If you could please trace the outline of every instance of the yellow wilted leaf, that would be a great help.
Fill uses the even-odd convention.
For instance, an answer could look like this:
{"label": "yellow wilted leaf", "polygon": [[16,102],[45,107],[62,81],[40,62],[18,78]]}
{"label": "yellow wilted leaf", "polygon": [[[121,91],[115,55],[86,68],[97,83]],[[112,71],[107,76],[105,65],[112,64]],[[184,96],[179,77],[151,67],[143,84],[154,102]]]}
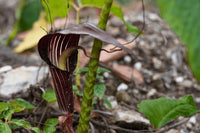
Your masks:
{"label": "yellow wilted leaf", "polygon": [[47,21],[45,19],[45,13],[43,12],[41,12],[39,20],[34,23],[33,27],[30,31],[26,36],[25,39],[13,50],[17,53],[20,53],[28,49],[35,47],[42,36],[43,37],[45,34],[46,36],[46,32],[41,28],[47,29]]}

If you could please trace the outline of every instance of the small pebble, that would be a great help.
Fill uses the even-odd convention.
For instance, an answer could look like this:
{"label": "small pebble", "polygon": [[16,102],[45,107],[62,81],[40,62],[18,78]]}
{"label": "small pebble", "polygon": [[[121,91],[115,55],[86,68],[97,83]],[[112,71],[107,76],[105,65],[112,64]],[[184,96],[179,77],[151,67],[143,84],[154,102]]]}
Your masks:
{"label": "small pebble", "polygon": [[110,75],[108,72],[104,72],[103,75],[105,78],[109,78],[109,74]]}
{"label": "small pebble", "polygon": [[157,90],[156,92],[156,89],[152,89],[148,92],[147,96],[150,97],[156,94]]}
{"label": "small pebble", "polygon": [[196,124],[196,117],[194,116],[192,116],[189,120],[190,123],[195,124]]}
{"label": "small pebble", "polygon": [[126,90],[128,89],[128,85],[124,83],[122,83],[117,87],[117,91]]}
{"label": "small pebble", "polygon": [[152,21],[156,21],[160,20],[160,19],[157,14],[153,13],[149,13],[149,17]]}
{"label": "small pebble", "polygon": [[177,83],[183,82],[184,78],[182,77],[176,77],[175,80]]}
{"label": "small pebble", "polygon": [[183,83],[182,81],[180,85],[184,87],[191,88],[193,84],[193,82],[189,80],[184,80]]}
{"label": "small pebble", "polygon": [[200,103],[200,97],[196,98],[195,97],[195,102]]}
{"label": "small pebble", "polygon": [[130,56],[126,56],[125,55],[124,60],[126,63],[130,63],[132,60]]}
{"label": "small pebble", "polygon": [[141,62],[137,62],[134,64],[134,68],[139,71],[139,69],[140,71],[142,67],[142,63]]}

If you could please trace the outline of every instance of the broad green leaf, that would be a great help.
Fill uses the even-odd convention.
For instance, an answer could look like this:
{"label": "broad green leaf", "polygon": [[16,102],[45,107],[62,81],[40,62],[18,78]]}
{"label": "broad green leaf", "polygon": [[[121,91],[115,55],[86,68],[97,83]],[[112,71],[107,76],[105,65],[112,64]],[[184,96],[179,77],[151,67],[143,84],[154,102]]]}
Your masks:
{"label": "broad green leaf", "polygon": [[39,128],[35,127],[31,127],[31,131],[32,130],[36,133],[41,133]]}
{"label": "broad green leaf", "polygon": [[27,30],[31,28],[32,28],[33,23],[39,18],[41,9],[40,0],[26,0],[25,3],[25,4],[22,10],[19,21],[20,30],[23,31]]}
{"label": "broad green leaf", "polygon": [[73,92],[77,95],[79,96],[83,96],[83,93],[80,93],[80,91],[77,86],[72,85],[74,86],[71,88],[73,88]]}
{"label": "broad green leaf", "polygon": [[14,130],[22,128],[20,126],[10,123],[9,124],[10,128]]}
{"label": "broad green leaf", "polygon": [[48,118],[45,123],[46,124],[48,124],[52,126],[56,126],[58,123],[58,119],[56,118]]}
{"label": "broad green leaf", "polygon": [[36,133],[40,133],[40,130],[38,128],[34,127],[32,127],[29,123],[24,120],[20,119],[21,120],[16,119],[12,119],[14,120],[9,121],[9,123],[14,124],[18,126],[26,128],[32,130]]}
{"label": "broad green leaf", "polygon": [[[139,33],[139,30],[135,27],[124,20],[123,15],[123,13],[121,7],[113,4],[111,8],[111,11],[110,12],[114,15],[121,19],[126,25],[127,29],[127,31],[135,34]],[[88,5],[92,7],[95,7],[102,8],[104,3],[104,0],[82,0],[82,4]]]}
{"label": "broad green leaf", "polygon": [[155,126],[158,129],[163,126],[170,121],[179,117],[180,116],[188,117],[196,113],[200,113],[200,109],[199,111],[195,106],[195,103],[192,97],[193,96],[185,96],[178,100],[174,99],[168,99],[164,97],[158,98],[160,99],[151,100],[147,100],[143,101],[139,104],[137,106],[140,112],[141,112],[150,120],[151,124]]}
{"label": "broad green leaf", "polygon": [[8,110],[9,106],[9,104],[4,102],[0,102],[0,113],[4,111]]}
{"label": "broad green leaf", "polygon": [[104,99],[104,103],[111,109],[112,109],[112,105],[109,100],[105,97]]}
{"label": "broad green leaf", "polygon": [[100,84],[95,84],[94,89],[94,96],[96,96],[100,98],[101,100],[103,97],[106,89],[104,84],[102,83],[98,83]]}
{"label": "broad green leaf", "polygon": [[199,15],[200,9],[200,4],[199,0],[187,0],[183,2],[183,0],[156,0],[160,9],[161,14],[166,21],[168,22],[171,27],[184,43],[186,45],[187,49],[187,56],[189,64],[192,70],[192,71],[199,82],[200,82],[200,70],[199,72],[200,66],[200,36],[199,38],[200,32],[200,19]]}
{"label": "broad green leaf", "polygon": [[13,100],[15,101],[26,108],[27,109],[34,109],[36,107],[34,106],[28,102],[20,98]]}
{"label": "broad green leaf", "polygon": [[25,108],[25,107],[21,105],[15,101],[13,100],[11,100],[9,101],[10,105],[14,111],[15,112],[20,112],[26,109]]}
{"label": "broad green leaf", "polygon": [[10,106],[9,105],[9,109],[4,112],[4,119],[8,121],[11,120],[12,116],[13,112],[14,114],[14,109]]}
{"label": "broad green leaf", "polygon": [[56,97],[55,90],[50,90],[46,91],[46,92],[42,94],[43,99],[44,99],[49,103],[56,102],[57,101]]}
{"label": "broad green leaf", "polygon": [[47,29],[47,23],[45,19],[45,15],[44,12],[41,12],[39,20],[34,23],[33,27],[30,32],[28,32],[25,38],[14,50],[15,52],[20,53],[24,51],[32,48],[36,46],[41,37],[42,37],[47,34],[46,33],[42,28]]}
{"label": "broad green leaf", "polygon": [[15,125],[26,128],[30,129],[31,127],[31,125],[27,122],[25,120],[19,119],[14,119],[8,122],[14,124],[15,124]]}
{"label": "broad green leaf", "polygon": [[[54,23],[55,18],[59,17],[63,18],[67,16],[68,13],[71,9],[71,5],[73,4],[73,0],[55,0],[57,1],[53,0],[44,0],[48,3],[43,2],[45,1],[43,0],[41,2],[44,8],[46,13],[49,16],[47,17],[49,22],[50,22],[49,14],[50,16],[51,14],[51,18]],[[49,6],[49,11],[48,9]]]}
{"label": "broad green leaf", "polygon": [[11,100],[9,101],[11,106],[14,110],[14,112],[20,112],[26,109],[34,109],[35,107],[33,105],[26,101],[20,98],[18,99]]}
{"label": "broad green leaf", "polygon": [[44,133],[54,133],[56,130],[55,126],[58,124],[58,119],[56,118],[50,118],[46,120],[45,125],[43,131],[44,129]]}
{"label": "broad green leaf", "polygon": [[10,127],[8,126],[9,125],[0,121],[0,133],[12,133]]}

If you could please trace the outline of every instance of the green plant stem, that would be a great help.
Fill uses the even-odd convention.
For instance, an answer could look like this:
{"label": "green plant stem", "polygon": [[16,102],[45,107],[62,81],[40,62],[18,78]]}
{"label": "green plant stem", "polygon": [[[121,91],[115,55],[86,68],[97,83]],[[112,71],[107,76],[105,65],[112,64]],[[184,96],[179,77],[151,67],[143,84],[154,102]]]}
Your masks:
{"label": "green plant stem", "polygon": [[[89,124],[91,108],[92,108],[92,102],[94,90],[94,86],[96,82],[96,77],[98,66],[100,53],[102,46],[102,42],[96,39],[95,38],[93,45],[91,56],[99,59],[94,59],[90,58],[89,64],[88,68],[89,68],[86,79],[85,87],[83,95],[83,99],[81,107],[81,111],[78,128],[78,133],[88,133]],[[103,30],[105,30],[110,11],[113,1],[114,0],[105,0],[104,3],[100,17],[99,24],[98,22],[98,27]]]}

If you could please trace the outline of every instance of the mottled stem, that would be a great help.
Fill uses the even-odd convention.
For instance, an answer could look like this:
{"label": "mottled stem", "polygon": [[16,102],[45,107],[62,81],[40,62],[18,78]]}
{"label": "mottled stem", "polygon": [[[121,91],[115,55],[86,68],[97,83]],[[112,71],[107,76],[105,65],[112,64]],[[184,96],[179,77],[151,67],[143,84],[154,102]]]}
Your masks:
{"label": "mottled stem", "polygon": [[[90,114],[92,106],[92,102],[94,89],[94,86],[96,82],[96,75],[98,67],[100,53],[102,46],[102,42],[96,39],[95,38],[93,45],[91,56],[95,58],[90,58],[89,65],[88,69],[89,68],[86,79],[85,87],[83,95],[83,99],[81,107],[81,111],[78,128],[78,133],[88,133],[89,126]],[[114,0],[105,0],[100,17],[99,24],[98,22],[98,27],[103,30],[105,30],[110,11],[113,1]],[[93,59],[96,58],[98,59]]]}

